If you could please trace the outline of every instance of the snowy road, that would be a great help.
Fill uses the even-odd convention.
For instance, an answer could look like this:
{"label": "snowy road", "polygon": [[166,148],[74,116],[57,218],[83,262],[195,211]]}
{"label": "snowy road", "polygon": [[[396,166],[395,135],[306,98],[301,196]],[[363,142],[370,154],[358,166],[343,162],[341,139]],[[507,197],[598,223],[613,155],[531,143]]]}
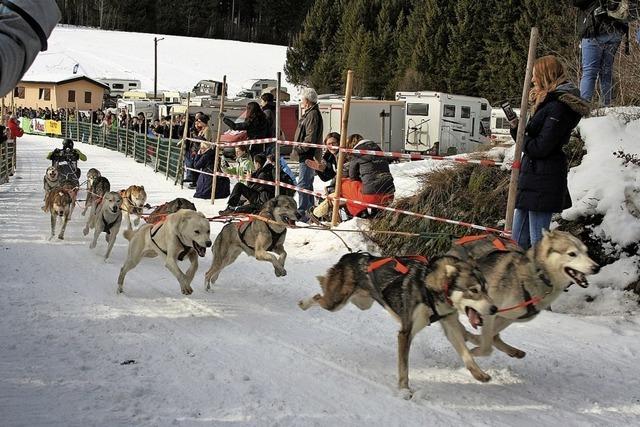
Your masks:
{"label": "snowy road", "polygon": [[[89,238],[82,236],[83,219],[77,209],[63,241],[48,242],[49,217],[41,211],[42,177],[47,165],[45,154],[59,141],[25,135],[19,146],[19,168],[11,183],[0,186],[0,314],[0,424],[4,426],[255,425],[378,425],[382,426],[445,425],[640,425],[640,322],[637,312],[626,316],[590,317],[546,312],[530,324],[514,325],[502,336],[529,352],[524,360],[513,360],[500,353],[478,361],[494,378],[488,385],[476,382],[464,368],[438,326],[426,329],[417,338],[411,352],[410,379],[416,395],[408,402],[396,396],[396,325],[379,306],[363,313],[351,306],[335,314],[317,310],[302,313],[295,302],[318,291],[315,278],[346,251],[336,238],[298,230],[290,232],[286,246],[288,277],[276,278],[270,265],[241,256],[237,263],[221,274],[214,293],[203,292],[203,275],[211,260],[210,254],[201,262],[192,297],[181,296],[177,282],[157,259],[146,259],[127,276],[124,295],[115,294],[117,274],[126,254],[126,241],[120,236],[108,264],[101,259],[107,246],[102,238],[95,251],[88,250]],[[152,206],[179,196],[190,197],[192,192],[172,186],[163,177],[117,153],[90,146],[80,146],[90,159],[82,168],[98,167],[117,190],[132,184],[144,184]],[[203,201],[197,204],[209,216],[224,206]],[[348,243],[363,248],[352,236]]]}

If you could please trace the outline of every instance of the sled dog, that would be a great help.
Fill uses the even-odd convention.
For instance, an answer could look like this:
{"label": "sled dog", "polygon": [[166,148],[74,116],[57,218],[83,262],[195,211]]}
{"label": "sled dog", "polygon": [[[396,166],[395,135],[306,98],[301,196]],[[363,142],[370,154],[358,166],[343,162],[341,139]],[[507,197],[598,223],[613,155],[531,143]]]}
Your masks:
{"label": "sled dog", "polygon": [[287,226],[295,223],[297,205],[294,199],[288,196],[279,196],[266,202],[258,215],[274,221],[279,224],[269,223],[256,219],[238,223],[225,225],[215,240],[213,250],[213,261],[205,276],[205,289],[210,290],[222,270],[233,263],[242,252],[259,260],[271,262],[274,268],[276,277],[286,276],[286,271],[284,267],[287,254],[283,247],[286,236]]}
{"label": "sled dog", "polygon": [[62,225],[57,239],[63,240],[66,227],[72,211],[73,202],[73,198],[69,191],[66,190],[62,187],[58,187],[47,194],[45,201],[44,211],[50,213],[51,219],[51,230],[50,241],[54,236],[58,217],[62,218]]}
{"label": "sled dog", "polygon": [[131,229],[131,221],[130,216],[135,215],[134,225],[138,225],[147,200],[147,195],[144,186],[131,185],[125,190],[121,190],[120,194],[123,200],[122,208],[124,219],[127,225],[127,229]]}
{"label": "sled dog", "polygon": [[100,204],[103,196],[110,191],[110,182],[105,176],[99,176],[94,179],[93,184],[90,191],[88,191],[84,209],[81,215],[84,215],[89,205],[91,207],[87,221],[82,234],[87,235],[89,231],[89,225],[92,220],[92,218],[96,213],[98,205]]}
{"label": "sled dog", "polygon": [[[193,291],[190,285],[198,267],[198,256],[202,257],[206,256],[206,249],[212,245],[210,238],[210,223],[202,213],[184,209],[172,214],[168,215],[165,220],[157,224],[146,224],[135,230],[129,229],[124,231],[124,236],[129,242],[128,255],[118,277],[118,285],[117,292],[122,294],[125,275],[139,263],[143,257],[154,257],[159,256],[164,260],[164,264],[178,280],[182,293],[189,296]],[[176,262],[182,261],[187,256],[191,264],[184,274]]]}
{"label": "sled dog", "polygon": [[195,205],[190,201],[183,198],[177,198],[169,202],[163,204],[154,209],[146,218],[146,222],[151,224],[155,224],[163,219],[169,214],[174,213],[182,209],[187,209],[191,210],[196,211]]}
{"label": "sled dog", "polygon": [[92,167],[87,173],[86,187],[87,195],[84,208],[81,214],[85,216],[87,210],[91,203],[92,198],[89,196],[92,191],[93,185],[96,179],[101,176],[100,171]]}
{"label": "sled dog", "polygon": [[94,229],[94,233],[92,241],[90,245],[90,250],[96,247],[99,236],[102,232],[106,233],[106,239],[108,243],[108,247],[105,256],[105,262],[109,257],[111,252],[121,225],[122,217],[122,213],[121,209],[122,199],[118,192],[107,192],[103,197],[94,215],[90,216],[90,220],[88,227]]}
{"label": "sled dog", "polygon": [[484,320],[494,314],[497,308],[487,295],[483,277],[473,265],[452,256],[435,257],[427,263],[426,259],[418,260],[413,257],[379,258],[366,253],[354,253],[345,255],[323,276],[317,278],[324,293],[299,301],[299,308],[306,310],[316,304],[329,311],[338,311],[349,301],[362,310],[369,309],[376,300],[401,324],[398,334],[398,386],[409,398],[408,365],[410,345],[416,334],[427,325],[440,321],[447,337],[471,373],[477,380],[485,382],[490,380],[490,376],[481,370],[466,347],[464,337],[464,330],[458,320],[458,313],[465,314],[474,327],[482,325]]}
{"label": "sled dog", "polygon": [[61,186],[61,182],[58,170],[55,166],[49,166],[47,169],[43,179],[43,186],[45,194],[44,199],[46,200],[48,193],[54,189]]}
{"label": "sled dog", "polygon": [[544,231],[542,240],[526,252],[512,241],[491,236],[477,239],[463,239],[453,246],[450,253],[460,257],[473,259],[486,279],[488,288],[488,294],[499,308],[497,315],[487,320],[484,325],[480,337],[465,330],[465,338],[478,346],[471,351],[475,356],[485,356],[491,354],[492,346],[512,357],[523,358],[527,353],[503,342],[499,333],[512,323],[529,321],[537,316],[541,310],[548,308],[555,299],[573,283],[585,288],[589,286],[585,276],[599,272],[599,266],[588,255],[586,246],[578,239],[569,233],[560,231]]}

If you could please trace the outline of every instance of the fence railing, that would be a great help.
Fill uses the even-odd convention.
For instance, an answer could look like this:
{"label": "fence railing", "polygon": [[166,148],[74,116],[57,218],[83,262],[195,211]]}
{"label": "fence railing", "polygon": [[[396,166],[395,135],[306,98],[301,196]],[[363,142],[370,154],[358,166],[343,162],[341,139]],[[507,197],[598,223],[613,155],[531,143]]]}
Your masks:
{"label": "fence railing", "polygon": [[9,182],[9,177],[13,175],[15,171],[16,165],[16,144],[15,140],[7,140],[7,141],[0,143],[0,184],[3,184]]}

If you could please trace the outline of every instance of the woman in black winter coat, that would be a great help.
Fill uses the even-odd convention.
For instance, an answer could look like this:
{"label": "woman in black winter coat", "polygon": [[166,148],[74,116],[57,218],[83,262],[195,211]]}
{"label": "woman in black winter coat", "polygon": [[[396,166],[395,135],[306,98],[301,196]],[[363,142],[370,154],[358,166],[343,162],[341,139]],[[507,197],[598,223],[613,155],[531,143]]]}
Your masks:
{"label": "woman in black winter coat", "polygon": [[[555,56],[546,56],[539,59],[534,66],[532,82],[534,86],[530,93],[530,100],[533,104],[532,115],[527,125],[521,162],[513,226],[513,237],[524,249],[534,245],[542,238],[542,229],[548,229],[553,213],[560,212],[571,206],[567,183],[568,164],[562,147],[569,142],[571,133],[582,117],[589,115],[589,104],[580,97],[578,88],[567,80],[564,68]],[[511,132],[514,139],[517,131],[517,120],[513,120]]]}
{"label": "woman in black winter coat", "polygon": [[[223,119],[224,123],[234,130],[243,130],[247,131],[248,140],[269,138],[271,133],[271,127],[264,113],[257,102],[249,102],[246,107],[246,113],[244,121],[240,123],[236,123],[232,120],[224,116]],[[265,144],[252,144],[249,151],[250,151],[252,158],[257,154],[265,151]]]}
{"label": "woman in black winter coat", "polygon": [[[215,156],[215,149],[209,144],[202,142],[199,150],[194,159],[194,168],[205,172],[212,173]],[[201,173],[197,179],[196,193],[194,194],[194,198],[209,199],[211,198],[211,194],[213,177],[207,174]],[[215,198],[217,199],[229,197],[230,192],[230,178],[217,176],[216,179],[216,191]]]}

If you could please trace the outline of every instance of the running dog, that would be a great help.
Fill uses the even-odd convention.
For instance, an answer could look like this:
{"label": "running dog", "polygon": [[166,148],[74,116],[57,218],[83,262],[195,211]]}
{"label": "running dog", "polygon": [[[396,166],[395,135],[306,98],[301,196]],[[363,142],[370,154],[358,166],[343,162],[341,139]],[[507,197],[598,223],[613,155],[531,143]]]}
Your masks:
{"label": "running dog", "polygon": [[88,206],[92,206],[85,226],[82,233],[86,236],[89,232],[90,224],[93,220],[93,217],[96,213],[98,205],[100,204],[103,196],[110,191],[110,182],[106,177],[100,176],[95,178],[91,187],[91,190],[87,192],[87,198],[82,215],[84,215]]}
{"label": "running dog", "polygon": [[44,211],[50,213],[51,219],[51,234],[49,240],[53,239],[58,217],[62,219],[62,225],[57,239],[63,240],[67,224],[71,215],[73,203],[73,199],[70,193],[62,187],[59,187],[51,191],[47,194],[45,201]]}
{"label": "running dog", "polygon": [[[206,249],[212,245],[210,238],[210,223],[202,213],[184,209],[172,214],[168,215],[165,220],[155,225],[147,223],[136,230],[129,229],[124,231],[124,237],[130,241],[127,257],[119,275],[117,292],[122,294],[125,276],[127,272],[136,267],[143,257],[163,257],[165,265],[178,280],[182,294],[189,295],[194,291],[190,286],[198,267],[198,256],[202,257],[206,256]],[[187,256],[191,264],[184,274],[180,269],[176,261],[181,261]]]}
{"label": "running dog", "polygon": [[500,332],[515,322],[525,322],[533,319],[573,283],[584,288],[588,287],[587,275],[598,273],[600,266],[588,256],[586,245],[569,233],[558,231],[544,231],[542,240],[526,252],[513,242],[493,236],[463,239],[453,246],[450,252],[457,256],[474,259],[488,283],[488,294],[500,309],[495,317],[486,320],[480,336],[465,331],[465,338],[478,346],[471,351],[476,356],[488,356],[492,351],[492,346],[512,357],[519,358],[525,357],[525,352],[507,344],[500,338]]}
{"label": "running dog", "polygon": [[90,168],[86,175],[87,177],[86,183],[87,199],[86,197],[84,209],[82,212],[82,216],[85,216],[87,210],[90,205],[91,198],[90,200],[89,194],[92,192],[93,185],[96,179],[101,176],[100,171],[94,168]]}
{"label": "running dog", "polygon": [[122,217],[121,204],[122,206],[122,199],[118,192],[107,192],[103,197],[94,215],[90,217],[89,227],[95,229],[93,239],[90,245],[90,249],[96,248],[98,237],[102,232],[106,233],[106,239],[108,243],[108,247],[105,256],[105,262],[109,257],[111,252],[121,225]]}
{"label": "running dog", "polygon": [[123,203],[122,206],[124,218],[127,224],[127,229],[131,229],[131,223],[130,216],[135,215],[134,225],[138,225],[147,200],[147,195],[143,186],[132,185],[125,190],[121,190],[120,194],[123,199]]}
{"label": "running dog", "polygon": [[[61,182],[58,170],[55,166],[49,166],[47,169],[43,179],[44,199],[46,201],[48,195],[52,190],[57,188],[61,186]],[[45,210],[45,206],[43,206],[42,209]]]}
{"label": "running dog", "polygon": [[279,196],[266,202],[258,215],[274,222],[266,222],[256,218],[248,221],[225,225],[216,238],[213,250],[213,261],[205,276],[205,289],[209,291],[222,270],[233,263],[242,252],[259,260],[271,262],[274,267],[276,276],[281,277],[287,275],[284,266],[287,254],[283,247],[286,236],[287,226],[295,224],[297,206],[295,200],[288,196]]}
{"label": "running dog", "polygon": [[428,262],[420,257],[379,258],[366,253],[352,253],[343,256],[324,276],[317,277],[323,293],[300,301],[297,305],[305,311],[316,304],[329,311],[338,311],[349,301],[362,310],[368,310],[376,300],[401,324],[398,334],[398,384],[406,399],[410,397],[408,377],[408,365],[410,345],[415,335],[423,328],[439,320],[447,337],[464,362],[465,366],[478,381],[487,382],[491,377],[477,365],[465,344],[464,331],[458,320],[458,313],[466,314],[473,327],[483,325],[483,316],[491,317],[498,309],[487,295],[484,279],[478,270],[471,264],[452,256],[437,257]]}
{"label": "running dog", "polygon": [[169,202],[163,204],[159,206],[155,209],[147,216],[145,221],[150,224],[154,224],[162,220],[169,214],[174,213],[182,209],[187,209],[191,210],[196,211],[195,205],[190,201],[183,198],[177,198]]}

